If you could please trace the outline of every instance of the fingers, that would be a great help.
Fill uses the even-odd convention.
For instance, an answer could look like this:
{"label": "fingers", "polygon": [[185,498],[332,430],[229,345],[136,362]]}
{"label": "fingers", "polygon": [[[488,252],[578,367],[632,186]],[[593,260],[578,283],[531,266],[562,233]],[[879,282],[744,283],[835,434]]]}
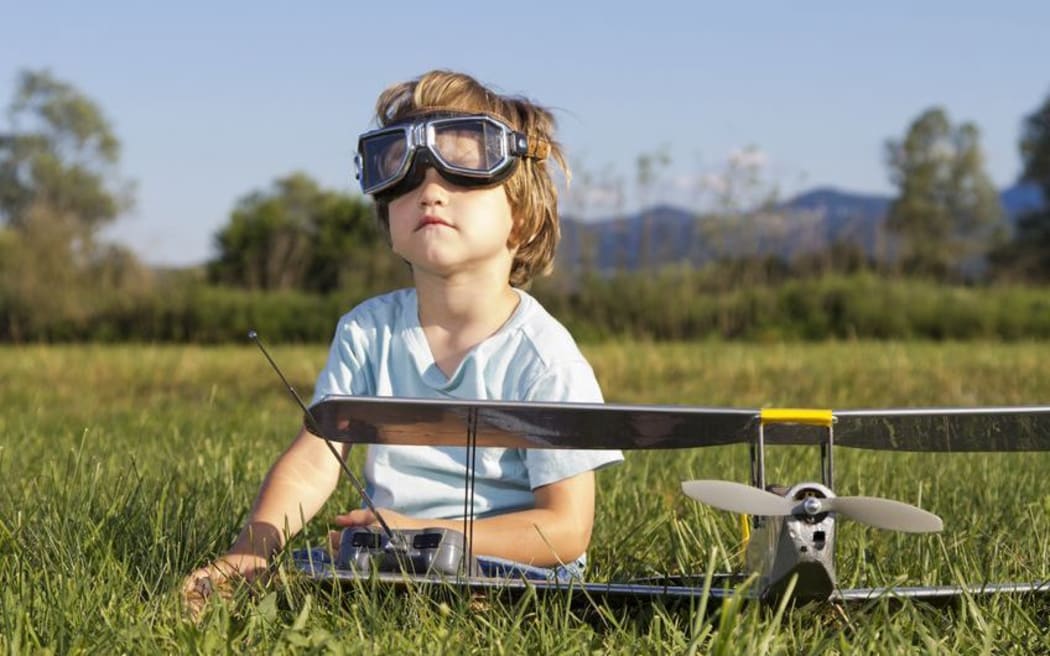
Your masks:
{"label": "fingers", "polygon": [[[334,516],[333,522],[338,526],[350,529],[377,526],[378,522],[374,513],[368,509],[357,509],[346,513]],[[328,538],[329,549],[332,554],[338,554],[340,546],[343,531],[338,530],[334,531],[329,531]],[[384,517],[389,512],[384,510]]]}
{"label": "fingers", "polygon": [[228,602],[233,598],[234,584],[240,581],[257,581],[266,575],[266,562],[264,558],[251,556],[237,557],[227,556],[194,571],[185,580],[181,589],[181,598],[184,611],[189,620],[195,623],[199,622],[208,603],[212,598],[217,597]]}
{"label": "fingers", "polygon": [[188,576],[182,587],[181,594],[184,611],[192,623],[198,623],[209,600],[217,593],[221,599],[229,600],[232,596],[232,587],[229,576],[218,567],[213,564],[195,571]]}
{"label": "fingers", "polygon": [[334,523],[340,526],[347,527],[358,527],[369,526],[376,523],[375,515],[368,509],[357,509],[344,514],[335,516]]}

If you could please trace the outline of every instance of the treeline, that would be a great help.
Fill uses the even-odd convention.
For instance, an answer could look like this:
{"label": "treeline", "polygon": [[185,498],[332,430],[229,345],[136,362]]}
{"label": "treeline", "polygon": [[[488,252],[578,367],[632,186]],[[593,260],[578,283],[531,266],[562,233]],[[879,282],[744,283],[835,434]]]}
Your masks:
{"label": "treeline", "polygon": [[[133,205],[132,187],[117,174],[120,144],[98,106],[69,84],[41,71],[23,73],[7,113],[12,128],[0,134],[0,341],[165,341],[215,343],[242,340],[250,328],[275,341],[328,341],[338,316],[366,297],[410,284],[408,266],[393,255],[374,222],[370,205],[360,197],[324,189],[301,172],[287,175],[237,201],[228,224],[215,234],[216,257],[199,268],[163,272],[143,265],[132,252],[100,241],[98,231]],[[885,226],[896,247],[877,259],[857,243],[835,242],[823,250],[786,259],[758,253],[735,253],[700,267],[681,263],[635,271],[599,272],[580,261],[536,282],[532,292],[582,340],[622,337],[653,339],[968,339],[973,338],[1040,339],[1050,338],[1050,205],[1028,212],[1010,232],[984,169],[975,125],[952,125],[943,109],[923,111],[901,139],[887,141],[887,166],[900,191],[889,212]],[[1050,97],[1022,122],[1022,180],[1037,185],[1050,200]]]}
{"label": "treeline", "polygon": [[682,269],[668,269],[655,274],[619,274],[610,278],[592,278],[575,293],[549,293],[542,288],[536,291],[550,311],[562,319],[578,338],[588,340],[622,336],[658,340],[689,340],[710,338],[760,340],[889,339],[1050,339],[1050,297],[1045,290],[1024,286],[966,287],[916,279],[891,279],[868,273],[788,280],[782,283],[750,285],[731,290],[710,291],[706,274]]}
{"label": "treeline", "polygon": [[[712,291],[704,272],[672,268],[655,273],[622,273],[609,277],[590,276],[573,291],[558,289],[557,281],[547,280],[530,291],[582,341],[618,338],[665,340],[727,339],[758,340],[893,339],[996,339],[1015,340],[1050,339],[1050,295],[1043,289],[1026,286],[953,286],[913,279],[887,279],[868,272],[745,286],[735,290]],[[338,317],[370,294],[318,294],[300,291],[250,291],[206,284],[168,281],[152,293],[133,297],[113,294],[95,298],[91,314],[58,316],[12,333],[12,323],[0,324],[0,341],[54,341],[231,343],[245,340],[248,329],[256,329],[268,341],[323,342],[330,340]]]}

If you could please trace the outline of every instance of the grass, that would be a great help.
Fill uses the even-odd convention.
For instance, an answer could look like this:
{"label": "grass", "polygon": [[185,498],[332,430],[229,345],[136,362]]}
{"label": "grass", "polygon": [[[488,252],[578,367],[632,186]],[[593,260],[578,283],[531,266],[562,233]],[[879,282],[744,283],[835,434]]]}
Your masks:
{"label": "grass", "polygon": [[[583,612],[559,598],[492,601],[480,608],[466,599],[397,595],[376,586],[331,594],[297,579],[281,564],[275,584],[214,607],[199,627],[183,622],[176,592],[185,573],[221,553],[234,537],[262,476],[296,429],[298,415],[266,364],[252,347],[0,347],[0,646],[7,652],[209,652],[465,653],[1050,653],[1050,604],[1046,600],[1004,597],[965,600],[952,612],[935,611],[920,604],[876,602],[862,608],[815,606],[786,610],[732,604],[715,616],[657,604],[625,611],[597,606]],[[814,344],[597,344],[586,348],[609,401],[705,405],[847,407],[1046,404],[1050,396],[1047,343],[859,343]],[[1050,579],[1050,454],[908,454],[838,450],[838,492],[887,496],[919,504],[945,517],[946,531],[937,537],[900,535],[849,524],[840,531],[837,551],[840,580],[846,587]],[[725,572],[736,565],[739,537],[736,518],[683,499],[677,484],[688,477],[746,479],[747,455],[739,446],[682,452],[633,452],[622,466],[601,472],[590,578],[608,580],[662,573]],[[321,346],[281,347],[273,352],[298,390],[308,393],[326,352]],[[817,454],[783,447],[769,453],[770,480],[792,481],[817,477]],[[295,545],[321,538],[332,513],[358,503],[345,485]]]}

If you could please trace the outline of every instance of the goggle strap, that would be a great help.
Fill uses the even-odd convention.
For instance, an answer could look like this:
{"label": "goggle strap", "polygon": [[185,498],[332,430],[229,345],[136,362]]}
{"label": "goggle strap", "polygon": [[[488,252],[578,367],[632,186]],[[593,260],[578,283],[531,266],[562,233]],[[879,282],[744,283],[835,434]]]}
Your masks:
{"label": "goggle strap", "polygon": [[546,160],[549,157],[551,148],[549,142],[541,138],[526,138],[527,145],[527,149],[523,156],[542,161]]}
{"label": "goggle strap", "polygon": [[509,153],[514,156],[525,157],[542,161],[546,159],[550,154],[550,145],[548,141],[544,139],[536,137],[531,138],[521,132],[513,131],[510,134],[510,146]]}

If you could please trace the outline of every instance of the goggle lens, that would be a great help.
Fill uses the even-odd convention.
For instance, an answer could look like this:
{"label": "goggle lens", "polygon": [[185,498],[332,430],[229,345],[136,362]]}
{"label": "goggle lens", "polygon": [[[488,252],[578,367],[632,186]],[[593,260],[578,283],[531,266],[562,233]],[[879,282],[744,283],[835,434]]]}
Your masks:
{"label": "goggle lens", "polygon": [[359,162],[359,175],[363,187],[379,185],[398,176],[406,166],[408,157],[408,151],[405,130],[394,130],[375,134],[366,139],[362,139],[360,145],[359,158],[364,161]]}
{"label": "goggle lens", "polygon": [[434,137],[433,150],[443,163],[461,169],[483,173],[490,172],[505,161],[506,134],[492,123],[479,121],[459,122],[442,122],[434,125]]}

